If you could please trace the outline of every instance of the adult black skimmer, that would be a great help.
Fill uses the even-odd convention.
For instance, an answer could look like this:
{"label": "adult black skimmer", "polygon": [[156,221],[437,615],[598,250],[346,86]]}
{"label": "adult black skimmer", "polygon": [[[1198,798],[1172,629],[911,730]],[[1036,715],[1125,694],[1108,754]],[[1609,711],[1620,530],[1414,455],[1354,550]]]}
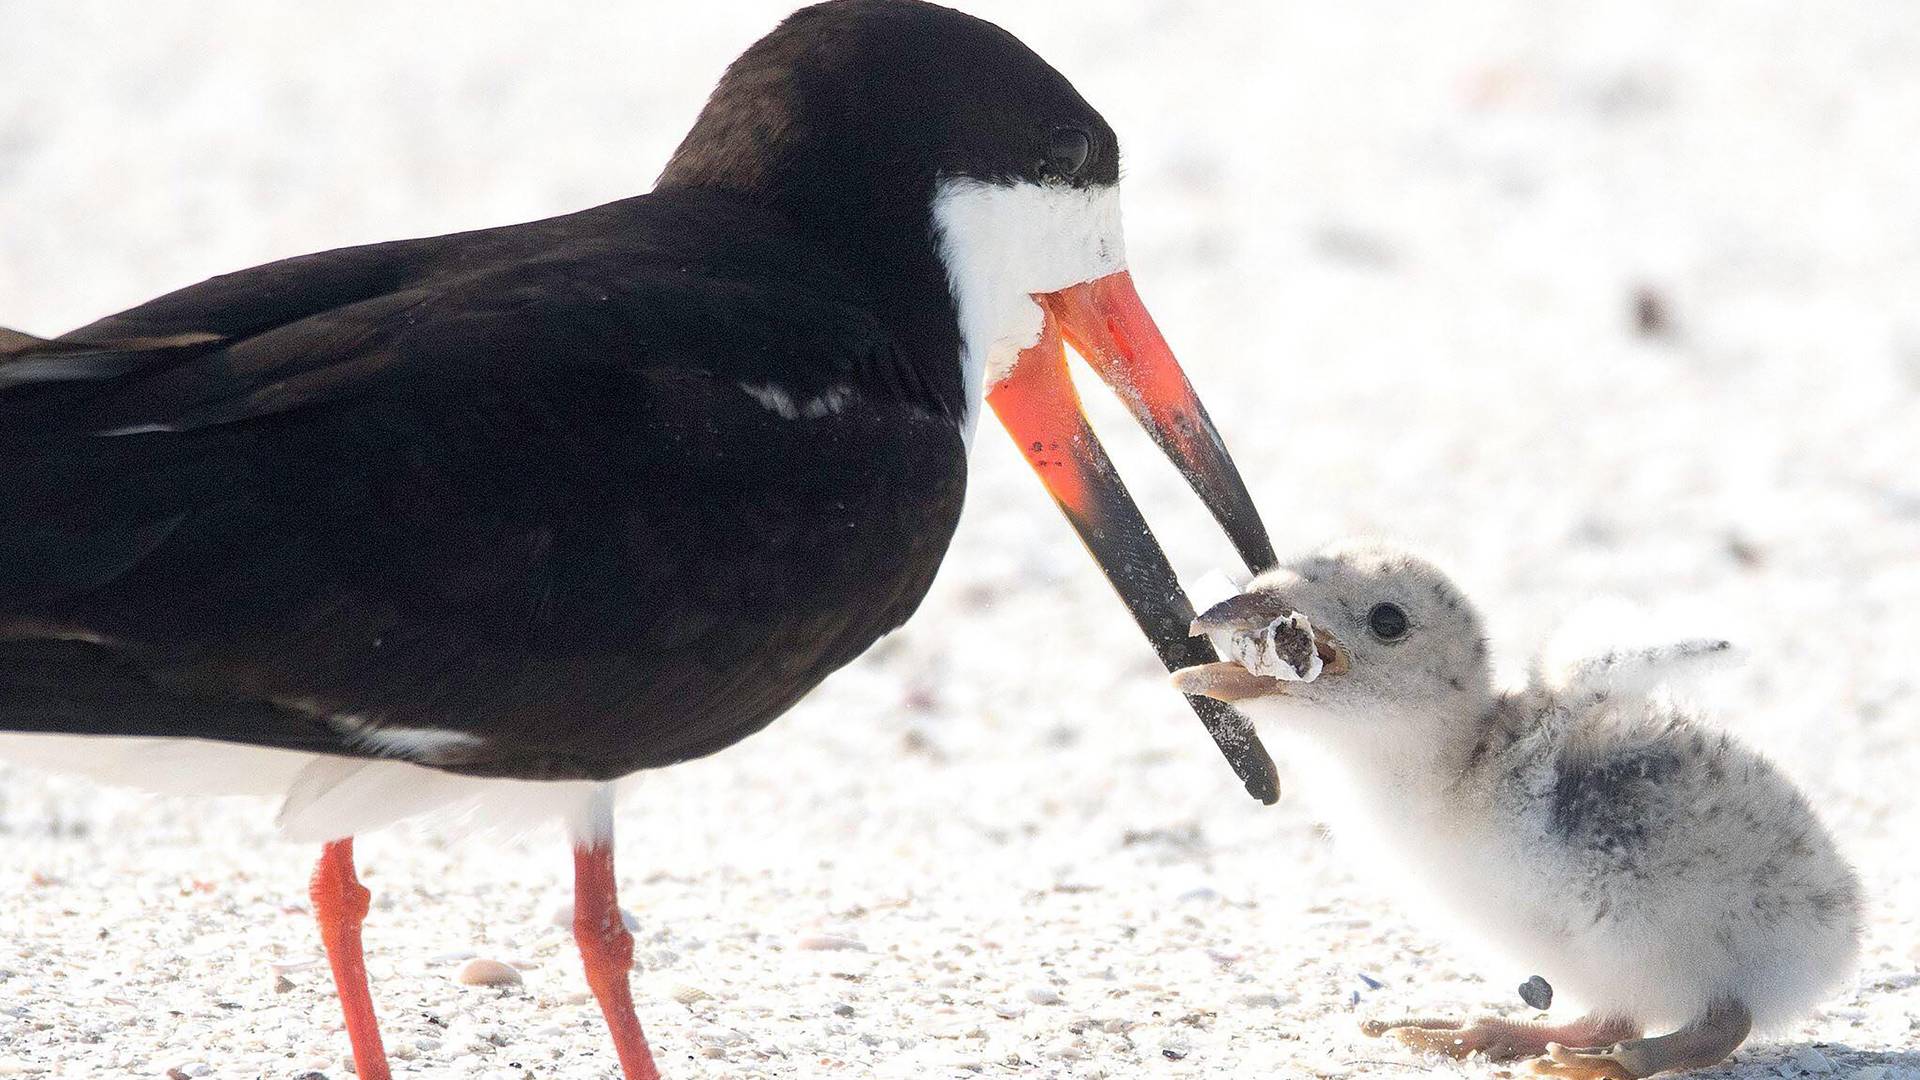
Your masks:
{"label": "adult black skimmer", "polygon": [[[411,814],[478,796],[565,815],[576,860],[575,936],[628,1078],[657,1076],[627,989],[632,947],[614,901],[610,780],[718,751],[761,728],[914,612],[956,529],[980,403],[992,405],[1170,667],[1214,659],[1187,631],[1194,611],[1079,409],[1061,346],[1070,341],[1151,430],[1254,569],[1274,562],[1266,534],[1221,441],[1129,280],[1120,223],[1116,135],[1064,78],[1007,32],[979,19],[913,0],[840,0],[799,11],[732,64],[651,194],[523,225],[324,252],[216,277],[49,341],[0,331],[0,725],[11,753],[160,785],[178,760],[195,789],[279,794],[284,832],[325,843],[312,891],[360,1078],[387,1077],[358,938],[369,896],[355,878],[351,836]],[[1273,799],[1272,763],[1236,713],[1193,699],[1252,792]]]}

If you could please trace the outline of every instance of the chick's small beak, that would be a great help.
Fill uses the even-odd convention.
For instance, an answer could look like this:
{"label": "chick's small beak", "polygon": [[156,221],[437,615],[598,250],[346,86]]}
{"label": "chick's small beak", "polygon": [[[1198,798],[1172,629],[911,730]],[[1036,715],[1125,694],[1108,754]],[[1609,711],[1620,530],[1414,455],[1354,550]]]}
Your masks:
{"label": "chick's small beak", "polygon": [[[1291,681],[1252,673],[1234,661],[1214,661],[1177,669],[1170,674],[1170,683],[1183,692],[1230,702],[1287,693]],[[1189,627],[1190,636],[1211,638],[1216,649],[1226,652],[1226,639],[1235,632],[1256,630],[1293,613],[1295,609],[1273,594],[1245,593],[1218,603],[1193,620]],[[1342,675],[1351,670],[1351,654],[1335,635],[1318,626],[1313,627],[1313,645],[1322,665],[1318,678]]]}
{"label": "chick's small beak", "polygon": [[1254,674],[1238,664],[1230,661],[1216,661],[1178,669],[1169,674],[1169,683],[1184,694],[1200,696],[1227,703],[1283,693],[1287,684],[1282,680]]}
{"label": "chick's small beak", "polygon": [[1316,627],[1314,632],[1315,650],[1322,660],[1322,676],[1346,674],[1351,668],[1351,655],[1337,638],[1323,629]]}
{"label": "chick's small beak", "polygon": [[[1040,341],[1020,353],[1012,370],[991,387],[986,398],[1170,670],[1212,660],[1211,650],[1185,633],[1195,614],[1169,563],[1085,417],[1067,369],[1063,341],[1069,341],[1116,391],[1183,473],[1252,569],[1263,570],[1274,562],[1271,544],[1243,483],[1218,434],[1138,296],[1126,271],[1034,298],[1045,313]],[[1188,700],[1252,795],[1264,802],[1278,801],[1278,781],[1273,763],[1247,721],[1212,698],[1196,696]]]}

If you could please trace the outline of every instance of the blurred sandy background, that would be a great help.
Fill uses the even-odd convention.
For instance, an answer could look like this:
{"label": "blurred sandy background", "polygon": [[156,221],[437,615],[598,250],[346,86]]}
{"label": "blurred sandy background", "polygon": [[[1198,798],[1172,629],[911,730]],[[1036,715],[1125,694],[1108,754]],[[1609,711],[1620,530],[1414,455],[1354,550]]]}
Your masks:
{"label": "blurred sandy background", "polygon": [[[1771,752],[1808,788],[1870,885],[1874,919],[1861,976],[1804,1026],[1752,1044],[1715,1076],[1920,1076],[1920,895],[1913,788],[1920,765],[1920,197],[1920,8],[1908,3],[1188,4],[1112,2],[965,4],[1011,29],[1067,73],[1121,133],[1134,276],[1228,437],[1283,549],[1359,530],[1395,534],[1446,553],[1489,611],[1499,649],[1518,662],[1566,608],[1600,591],[1707,617],[1753,655],[1710,694],[1730,726]],[[1361,1015],[1517,1004],[1509,976],[1433,942],[1347,875],[1297,802],[1265,809],[1246,799],[1004,437],[983,427],[968,516],[933,595],[915,620],[766,733],[712,760],[633,781],[618,824],[624,898],[641,921],[642,1016],[671,1076],[1381,1076],[1456,1069],[1358,1038]],[[309,250],[542,217],[646,190],[723,66],[789,5],[0,1],[0,324],[51,334],[211,274]],[[270,807],[157,799],[9,769],[0,774],[0,1074],[342,1078],[346,1045],[304,900],[311,852],[273,839]],[[553,923],[569,864],[558,831],[502,841],[419,827],[363,840],[374,989],[402,1073],[421,1076],[608,1077],[614,1062],[564,930]],[[1232,557],[1174,475],[1104,397],[1095,418],[1183,572],[1196,576]],[[468,953],[530,964],[523,989],[480,991],[449,978]]]}

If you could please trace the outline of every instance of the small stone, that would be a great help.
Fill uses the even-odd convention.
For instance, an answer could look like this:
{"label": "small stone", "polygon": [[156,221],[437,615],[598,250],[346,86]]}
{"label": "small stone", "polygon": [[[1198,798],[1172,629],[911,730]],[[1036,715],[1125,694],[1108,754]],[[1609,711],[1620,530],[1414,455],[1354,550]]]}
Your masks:
{"label": "small stone", "polygon": [[1763,549],[1754,542],[1739,534],[1729,534],[1726,539],[1726,549],[1729,556],[1737,565],[1747,569],[1758,568],[1766,562],[1766,555]]}
{"label": "small stone", "polygon": [[823,934],[804,936],[798,939],[795,946],[802,951],[867,951],[865,945],[856,939],[840,936]]}
{"label": "small stone", "polygon": [[468,1051],[475,1053],[487,1053],[508,1041],[497,1026],[490,1025],[479,1025],[469,1029],[464,1029],[461,1033],[461,1039]]}
{"label": "small stone", "polygon": [[727,1047],[746,1042],[747,1036],[738,1030],[712,1025],[708,1025],[693,1033],[694,1041],[713,1047]]}
{"label": "small stone", "polygon": [[1024,992],[1027,1000],[1037,1005],[1050,1006],[1064,1004],[1064,998],[1058,991],[1050,987],[1031,987]]}
{"label": "small stone", "polygon": [[1798,1050],[1790,1060],[1791,1066],[1801,1074],[1822,1075],[1834,1072],[1834,1064],[1824,1053],[1812,1046],[1805,1046]]}
{"label": "small stone", "polygon": [[274,991],[277,993],[285,993],[290,992],[296,988],[296,984],[284,975],[277,975],[274,984]]}
{"label": "small stone", "polygon": [[483,958],[474,958],[463,965],[456,976],[458,982],[468,985],[500,987],[520,985],[523,981],[521,973],[510,965],[499,961]]}
{"label": "small stone", "polygon": [[1663,291],[1651,285],[1642,285],[1634,290],[1631,299],[1633,327],[1639,336],[1647,338],[1661,338],[1672,337],[1674,330],[1674,319],[1671,302]]}
{"label": "small stone", "polygon": [[856,1015],[856,1011],[852,1005],[845,1003],[840,1003],[833,1006],[832,1011],[834,1015],[844,1018],[851,1018]]}
{"label": "small stone", "polygon": [[1167,1042],[1160,1047],[1160,1054],[1168,1060],[1179,1061],[1187,1057],[1191,1049],[1183,1042]]}
{"label": "small stone", "polygon": [[1544,1011],[1550,1007],[1553,996],[1552,986],[1542,977],[1536,974],[1519,986],[1519,995],[1525,1004],[1534,1009]]}

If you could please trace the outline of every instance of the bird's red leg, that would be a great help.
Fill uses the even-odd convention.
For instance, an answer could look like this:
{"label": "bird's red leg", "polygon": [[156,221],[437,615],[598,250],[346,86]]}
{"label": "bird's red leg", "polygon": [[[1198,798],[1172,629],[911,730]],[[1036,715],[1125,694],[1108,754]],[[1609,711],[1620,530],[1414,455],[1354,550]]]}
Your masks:
{"label": "bird's red leg", "polygon": [[623,921],[617,901],[611,836],[601,836],[576,841],[574,849],[575,885],[574,931],[589,983],[606,1019],[626,1080],[659,1080],[659,1073],[634,1009],[628,980],[633,960],[633,940]]}
{"label": "bird's red leg", "polygon": [[355,876],[351,837],[326,844],[311,881],[310,893],[341,1004],[359,1080],[390,1080],[391,1075],[375,1016],[361,946],[360,927],[369,909],[370,893]]}

